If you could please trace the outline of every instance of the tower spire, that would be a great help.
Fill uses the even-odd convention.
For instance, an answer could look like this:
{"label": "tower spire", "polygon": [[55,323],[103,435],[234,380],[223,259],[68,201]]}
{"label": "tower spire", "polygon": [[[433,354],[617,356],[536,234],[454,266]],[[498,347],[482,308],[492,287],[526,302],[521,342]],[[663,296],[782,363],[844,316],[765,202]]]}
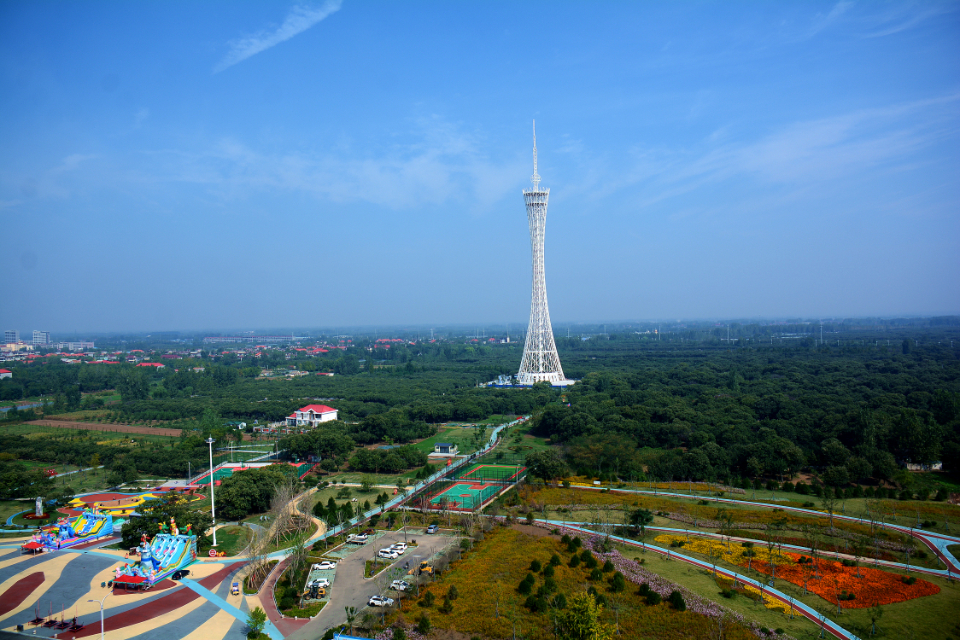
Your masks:
{"label": "tower spire", "polygon": [[534,187],[534,191],[539,191],[539,184],[541,180],[537,170],[537,152],[536,137],[535,120],[533,120],[533,174],[531,179]]}

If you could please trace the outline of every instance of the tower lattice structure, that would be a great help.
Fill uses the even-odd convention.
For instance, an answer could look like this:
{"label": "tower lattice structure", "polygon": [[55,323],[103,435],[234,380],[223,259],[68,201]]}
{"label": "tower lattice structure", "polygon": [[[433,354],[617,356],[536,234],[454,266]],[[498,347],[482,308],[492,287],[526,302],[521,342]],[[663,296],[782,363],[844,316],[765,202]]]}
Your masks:
{"label": "tower lattice structure", "polygon": [[533,189],[523,191],[530,233],[532,256],[532,284],[530,316],[522,360],[517,378],[520,384],[528,385],[543,381],[556,385],[566,383],[556,348],[549,312],[545,279],[544,258],[545,227],[549,195],[549,189],[540,189],[541,179],[537,171],[537,153],[535,127],[534,121],[533,130]]}

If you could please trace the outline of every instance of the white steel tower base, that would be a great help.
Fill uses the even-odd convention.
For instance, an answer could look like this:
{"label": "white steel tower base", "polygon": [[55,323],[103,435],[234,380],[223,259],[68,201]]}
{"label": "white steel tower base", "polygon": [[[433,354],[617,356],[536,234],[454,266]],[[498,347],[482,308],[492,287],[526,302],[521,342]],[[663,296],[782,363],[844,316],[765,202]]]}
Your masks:
{"label": "white steel tower base", "polygon": [[534,172],[532,177],[533,189],[523,191],[530,231],[532,255],[532,285],[530,317],[520,369],[517,375],[519,385],[530,385],[540,382],[547,382],[555,386],[565,386],[575,383],[564,376],[556,347],[549,314],[545,280],[544,255],[545,226],[549,194],[549,189],[539,189],[540,177],[537,172],[537,153],[534,121],[533,150]]}

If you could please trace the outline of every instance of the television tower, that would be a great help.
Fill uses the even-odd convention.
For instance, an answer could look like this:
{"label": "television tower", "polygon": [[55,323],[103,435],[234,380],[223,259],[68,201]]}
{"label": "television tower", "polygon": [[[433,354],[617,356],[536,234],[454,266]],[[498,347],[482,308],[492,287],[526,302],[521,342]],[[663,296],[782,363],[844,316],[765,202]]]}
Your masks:
{"label": "television tower", "polygon": [[549,189],[540,189],[541,178],[537,172],[537,152],[534,120],[533,127],[533,190],[523,190],[530,232],[532,255],[532,285],[530,317],[521,365],[517,378],[520,385],[530,385],[544,380],[557,387],[573,383],[565,379],[556,348],[549,313],[545,280],[544,259],[544,241]]}

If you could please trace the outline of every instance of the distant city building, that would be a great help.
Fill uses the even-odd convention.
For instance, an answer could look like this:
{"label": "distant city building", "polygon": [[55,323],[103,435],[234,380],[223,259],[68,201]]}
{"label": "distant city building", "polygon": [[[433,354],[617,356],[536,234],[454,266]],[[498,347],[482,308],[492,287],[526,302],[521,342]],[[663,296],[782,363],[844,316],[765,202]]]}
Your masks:
{"label": "distant city building", "polygon": [[277,344],[288,343],[300,340],[306,340],[310,338],[303,336],[261,336],[249,335],[251,336],[211,336],[205,337],[203,341],[208,344],[219,343],[244,343],[242,342],[261,344]]}
{"label": "distant city building", "polygon": [[286,418],[287,427],[304,426],[314,427],[323,422],[337,420],[338,410],[325,405],[307,405]]}
{"label": "distant city building", "polygon": [[19,330],[5,330],[4,344],[14,344],[20,342]]}
{"label": "distant city building", "polygon": [[88,349],[94,349],[95,347],[94,342],[80,341],[70,341],[68,342],[61,342],[57,344],[57,349],[61,351],[82,351]]}
{"label": "distant city building", "polygon": [[11,371],[7,369],[0,369],[0,379],[11,378],[12,378],[12,371]]}
{"label": "distant city building", "polygon": [[50,332],[44,331],[34,330],[32,334],[32,342],[33,346],[42,346],[47,345],[51,343],[50,336]]}

